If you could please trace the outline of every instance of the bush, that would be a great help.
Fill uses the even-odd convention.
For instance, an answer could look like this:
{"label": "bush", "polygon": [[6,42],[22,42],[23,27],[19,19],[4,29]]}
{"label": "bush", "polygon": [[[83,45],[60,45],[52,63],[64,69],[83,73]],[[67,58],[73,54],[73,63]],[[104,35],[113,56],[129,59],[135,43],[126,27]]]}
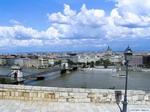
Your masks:
{"label": "bush", "polygon": [[107,88],[110,89],[114,89],[112,90],[116,89],[114,86],[112,87]]}
{"label": "bush", "polygon": [[11,79],[7,78],[0,78],[0,84],[12,84],[12,83]]}
{"label": "bush", "polygon": [[106,68],[111,65],[111,63],[109,59],[105,59],[104,61],[103,59],[103,64],[104,68]]}

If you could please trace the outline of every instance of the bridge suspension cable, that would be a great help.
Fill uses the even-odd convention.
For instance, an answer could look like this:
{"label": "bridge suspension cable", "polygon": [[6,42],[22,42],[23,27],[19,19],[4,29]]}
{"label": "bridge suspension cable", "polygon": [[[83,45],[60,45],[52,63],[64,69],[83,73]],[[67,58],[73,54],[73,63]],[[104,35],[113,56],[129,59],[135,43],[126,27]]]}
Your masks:
{"label": "bridge suspension cable", "polygon": [[22,70],[23,73],[32,73],[33,75],[33,72]]}
{"label": "bridge suspension cable", "polygon": [[13,71],[10,72],[5,75],[0,75],[0,77],[10,77],[12,72]]}

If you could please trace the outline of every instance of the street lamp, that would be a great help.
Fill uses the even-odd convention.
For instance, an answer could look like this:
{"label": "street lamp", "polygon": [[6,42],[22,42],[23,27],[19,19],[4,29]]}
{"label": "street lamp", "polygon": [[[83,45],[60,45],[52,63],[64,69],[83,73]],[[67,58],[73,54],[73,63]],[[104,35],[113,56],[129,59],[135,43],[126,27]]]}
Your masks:
{"label": "street lamp", "polygon": [[125,61],[126,65],[126,76],[125,87],[125,91],[123,104],[123,108],[122,112],[127,112],[127,91],[128,77],[128,63],[132,58],[132,51],[129,46],[128,46],[125,51],[124,53],[125,59],[126,63]]}
{"label": "street lamp", "polygon": [[119,103],[121,99],[121,91],[115,91],[116,98],[117,104],[119,107],[121,112],[127,112],[127,91],[128,77],[128,63],[132,58],[132,51],[129,46],[128,46],[124,52],[125,59],[126,69],[126,76],[125,87],[125,91],[123,105],[123,109],[121,109],[121,106],[120,108]]}

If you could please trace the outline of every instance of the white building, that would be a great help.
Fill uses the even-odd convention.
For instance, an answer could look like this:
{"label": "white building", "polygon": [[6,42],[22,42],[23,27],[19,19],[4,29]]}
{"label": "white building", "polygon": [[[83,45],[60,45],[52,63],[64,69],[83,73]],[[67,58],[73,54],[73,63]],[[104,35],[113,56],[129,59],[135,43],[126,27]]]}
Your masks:
{"label": "white building", "polygon": [[78,61],[78,56],[76,55],[63,55],[65,56],[61,56],[57,57],[56,61],[63,60],[69,60],[74,62],[75,63],[79,62]]}
{"label": "white building", "polygon": [[82,63],[93,62],[91,61],[95,62],[99,60],[100,59],[99,56],[95,55],[78,55],[78,62]]}
{"label": "white building", "polygon": [[48,59],[41,58],[39,59],[35,59],[23,58],[19,58],[21,59],[16,59],[15,61],[15,65],[18,65],[26,67],[34,67],[38,68],[43,67],[48,67],[49,63],[48,65]]}
{"label": "white building", "polygon": [[49,63],[47,58],[39,58],[40,62],[40,67],[48,67]]}
{"label": "white building", "polygon": [[110,62],[116,65],[120,65],[122,62],[123,61],[123,57],[121,56],[117,56],[119,55],[115,56],[112,56],[109,58]]}
{"label": "white building", "polygon": [[29,60],[25,60],[25,66],[28,67],[34,67],[38,68],[41,64],[41,61],[38,59],[27,59]]}
{"label": "white building", "polygon": [[29,60],[29,58],[19,58],[21,59],[16,59],[14,62],[15,65],[23,66],[27,66],[25,64],[25,60]]}
{"label": "white building", "polygon": [[56,60],[55,58],[50,58],[49,60],[48,58],[48,63],[52,66],[53,66]]}

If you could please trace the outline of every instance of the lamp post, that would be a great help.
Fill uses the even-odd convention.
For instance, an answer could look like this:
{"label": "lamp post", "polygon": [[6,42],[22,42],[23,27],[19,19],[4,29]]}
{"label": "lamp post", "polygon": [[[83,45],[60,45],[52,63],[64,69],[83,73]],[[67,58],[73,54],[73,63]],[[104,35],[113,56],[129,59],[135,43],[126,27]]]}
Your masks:
{"label": "lamp post", "polygon": [[123,104],[123,108],[122,112],[127,112],[127,92],[128,78],[128,63],[132,58],[132,51],[129,46],[128,46],[125,51],[124,53],[125,59],[126,63],[125,61],[126,65],[126,76],[125,87],[125,91]]}

